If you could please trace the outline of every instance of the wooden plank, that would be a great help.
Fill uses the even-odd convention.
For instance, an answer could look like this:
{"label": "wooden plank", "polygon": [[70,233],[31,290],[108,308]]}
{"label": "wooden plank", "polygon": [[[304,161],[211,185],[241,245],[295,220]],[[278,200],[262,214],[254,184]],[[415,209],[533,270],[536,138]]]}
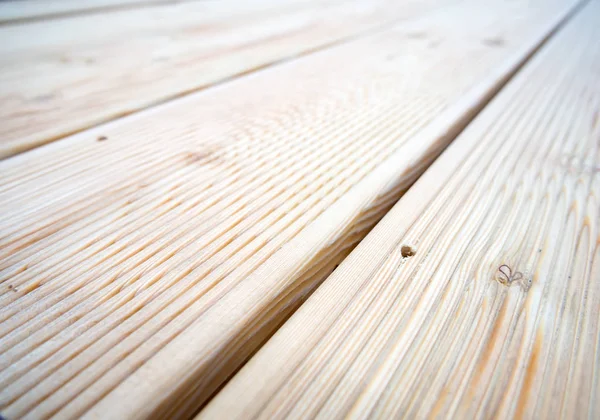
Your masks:
{"label": "wooden plank", "polygon": [[118,9],[137,7],[142,7],[152,5],[174,3],[183,0],[87,0],[83,1],[79,0],[4,0],[0,2],[0,23],[12,23],[38,19],[46,19],[66,16],[84,13],[103,12]]}
{"label": "wooden plank", "polygon": [[600,117],[600,80],[596,74],[600,63],[600,1],[591,2],[535,56],[465,130],[327,280],[212,401],[198,418],[504,418],[600,418]]}
{"label": "wooden plank", "polygon": [[78,417],[127,418],[189,416],[255,351],[397,200],[399,196],[568,13],[574,3],[542,1],[544,6],[500,1],[485,5],[474,0],[463,2],[361,39],[256,73],[0,162],[0,232],[0,390],[0,410],[7,418]]}
{"label": "wooden plank", "polygon": [[92,126],[174,98],[234,76],[329,45],[400,19],[407,19],[434,7],[435,1],[349,0],[297,0],[282,2],[270,0],[256,0],[248,2],[228,1],[218,2],[202,1],[177,4],[0,27],[0,38],[10,41],[0,44],[0,157],[5,157],[57,139]]}

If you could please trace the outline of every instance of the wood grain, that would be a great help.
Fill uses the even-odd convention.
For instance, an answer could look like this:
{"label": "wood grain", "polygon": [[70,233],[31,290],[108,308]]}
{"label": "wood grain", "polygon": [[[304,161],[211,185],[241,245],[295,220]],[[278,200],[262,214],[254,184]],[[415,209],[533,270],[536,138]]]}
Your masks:
{"label": "wood grain", "polygon": [[0,2],[0,24],[14,23],[38,19],[48,19],[86,13],[104,12],[126,8],[137,7],[174,3],[194,0],[87,0],[83,1],[79,0],[4,0]]}
{"label": "wood grain", "polygon": [[350,0],[294,0],[283,2],[268,0],[256,0],[245,2],[226,0],[188,2],[0,27],[0,38],[7,41],[0,44],[0,157],[10,156],[98,124],[180,96],[234,76],[286,59],[301,55],[396,21],[409,18],[435,7],[436,1]]}
{"label": "wood grain", "polygon": [[567,15],[575,3],[556,2],[528,3],[499,1],[485,6],[474,0],[455,4],[364,38],[292,61],[136,114],[0,162],[0,410],[6,418],[43,418],[53,415],[63,418],[165,418],[190,416],[273,332],[384,214],[412,182]]}
{"label": "wood grain", "polygon": [[352,253],[198,416],[202,418],[544,418],[600,418],[600,79],[597,74],[600,64],[600,1],[592,1],[529,62],[437,160]]}

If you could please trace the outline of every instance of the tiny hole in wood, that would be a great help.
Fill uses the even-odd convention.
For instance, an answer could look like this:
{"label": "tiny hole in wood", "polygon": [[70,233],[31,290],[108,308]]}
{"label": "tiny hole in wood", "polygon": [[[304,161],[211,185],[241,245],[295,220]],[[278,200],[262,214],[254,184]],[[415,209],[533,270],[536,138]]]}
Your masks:
{"label": "tiny hole in wood", "polygon": [[415,255],[416,252],[415,249],[408,245],[403,245],[401,248],[401,254],[403,258],[411,257]]}
{"label": "tiny hole in wood", "polygon": [[97,141],[104,141],[108,139],[106,136],[99,136],[98,138],[97,136]]}

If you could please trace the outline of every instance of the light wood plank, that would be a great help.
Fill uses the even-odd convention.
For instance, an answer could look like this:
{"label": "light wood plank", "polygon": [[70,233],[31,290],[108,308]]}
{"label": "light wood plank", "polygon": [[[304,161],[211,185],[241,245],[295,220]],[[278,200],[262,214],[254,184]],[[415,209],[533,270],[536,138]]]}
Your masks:
{"label": "light wood plank", "polygon": [[600,63],[600,1],[591,2],[533,58],[466,129],[327,280],[205,409],[198,419],[208,418],[488,418],[575,419],[600,418],[600,79],[597,74]]}
{"label": "light wood plank", "polygon": [[16,25],[0,27],[0,38],[4,40],[0,45],[0,157],[8,156],[57,139],[97,124],[191,92],[231,77],[289,58],[312,51],[398,20],[407,19],[434,7],[436,1],[350,0],[296,0],[281,2],[270,0],[256,0],[245,2],[227,0],[218,2],[201,1]]}
{"label": "light wood plank", "polygon": [[118,9],[149,6],[159,4],[177,3],[183,0],[77,0],[2,0],[0,3],[0,23],[10,23],[21,22],[25,20],[56,18],[76,14],[108,11]]}
{"label": "light wood plank", "polygon": [[335,48],[274,67],[77,135],[1,162],[0,209],[0,411],[9,418],[77,417],[126,418],[189,416],[213,393],[333,269],[399,197],[401,193],[569,12],[575,3],[555,2],[525,3],[499,1],[485,5],[473,0],[450,5],[432,14]]}

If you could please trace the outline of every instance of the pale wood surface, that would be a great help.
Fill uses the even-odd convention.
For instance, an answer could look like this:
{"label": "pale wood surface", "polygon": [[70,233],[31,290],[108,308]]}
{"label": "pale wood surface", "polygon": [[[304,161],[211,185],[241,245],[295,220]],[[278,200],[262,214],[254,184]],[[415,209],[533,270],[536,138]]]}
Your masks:
{"label": "pale wood surface", "polygon": [[335,43],[398,20],[407,19],[434,8],[436,1],[354,0],[293,0],[282,2],[271,0],[256,0],[245,2],[224,0],[188,2],[14,25],[0,26],[0,115],[0,157],[8,156],[54,140],[106,121],[182,95],[234,76]]}
{"label": "pale wood surface", "polygon": [[122,418],[188,416],[253,352],[341,260],[504,81],[568,13],[574,2],[537,2],[461,2],[365,38],[268,69],[0,162],[0,231],[0,390],[0,411],[9,418],[75,417]]}
{"label": "pale wood surface", "polygon": [[498,2],[482,5],[477,1],[456,2],[376,34],[289,62],[125,118],[0,162],[0,412],[9,418],[78,417],[118,418],[189,416],[261,344],[383,215],[412,181],[571,9],[574,2]]}
{"label": "pale wood surface", "polygon": [[[592,1],[531,60],[466,129],[326,281],[209,404],[198,418],[444,418],[496,418],[567,419],[600,418],[600,103],[600,1]],[[403,257],[402,247],[411,246],[415,255]]]}
{"label": "pale wood surface", "polygon": [[183,1],[195,1],[193,0],[2,0],[0,3],[0,23],[10,23],[21,22],[25,20],[42,19],[69,16],[83,13],[100,12],[104,12],[112,10],[135,7],[142,7],[152,5],[175,3]]}

